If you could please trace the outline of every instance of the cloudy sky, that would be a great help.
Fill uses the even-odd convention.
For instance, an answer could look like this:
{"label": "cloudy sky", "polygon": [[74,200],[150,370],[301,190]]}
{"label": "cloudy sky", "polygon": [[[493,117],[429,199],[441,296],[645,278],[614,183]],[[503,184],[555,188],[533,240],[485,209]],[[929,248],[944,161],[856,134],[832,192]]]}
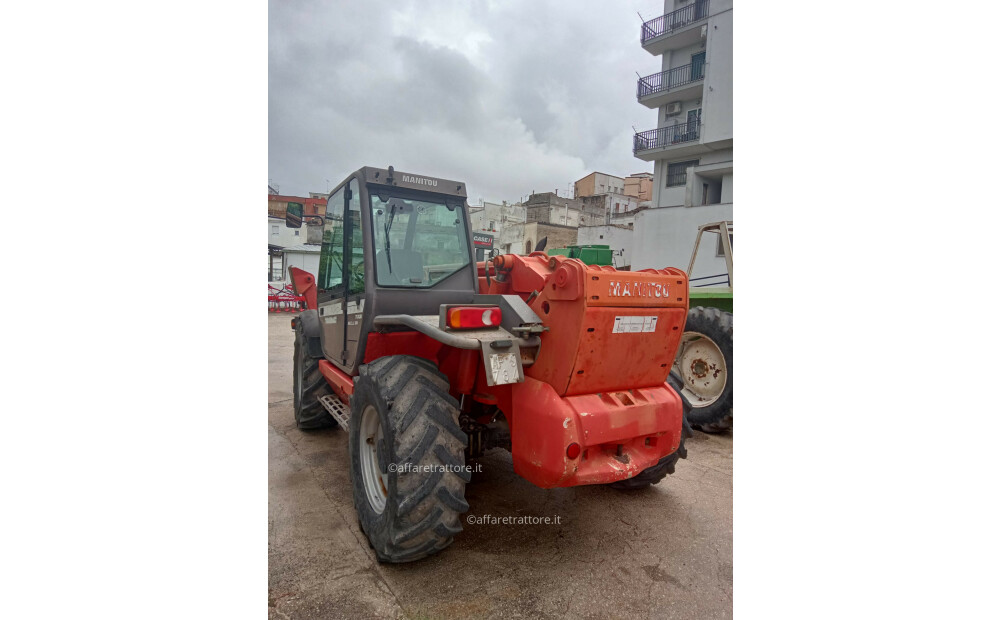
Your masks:
{"label": "cloudy sky", "polygon": [[647,21],[663,12],[662,0],[601,1],[595,0],[468,0],[331,2],[271,0],[269,10],[269,178],[285,194],[305,195],[311,191],[327,191],[360,166],[373,165],[467,182],[470,202],[516,200],[534,191],[566,190],[572,182],[595,170],[624,176],[637,171],[652,171],[652,164],[631,157],[632,124],[640,131],[656,126],[656,113],[635,102],[636,70],[644,76],[659,71],[659,60],[640,49],[640,12]]}

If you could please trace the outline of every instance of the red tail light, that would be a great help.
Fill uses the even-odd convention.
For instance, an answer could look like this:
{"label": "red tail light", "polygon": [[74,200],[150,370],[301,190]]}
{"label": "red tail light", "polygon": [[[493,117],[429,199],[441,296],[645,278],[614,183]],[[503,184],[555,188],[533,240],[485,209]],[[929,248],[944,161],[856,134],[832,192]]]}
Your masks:
{"label": "red tail light", "polygon": [[502,316],[500,307],[480,307],[458,306],[447,309],[447,324],[450,328],[457,329],[474,329],[488,327],[496,327],[500,325]]}
{"label": "red tail light", "polygon": [[566,454],[568,459],[574,459],[578,457],[581,452],[581,448],[579,444],[575,443],[571,443],[567,448]]}

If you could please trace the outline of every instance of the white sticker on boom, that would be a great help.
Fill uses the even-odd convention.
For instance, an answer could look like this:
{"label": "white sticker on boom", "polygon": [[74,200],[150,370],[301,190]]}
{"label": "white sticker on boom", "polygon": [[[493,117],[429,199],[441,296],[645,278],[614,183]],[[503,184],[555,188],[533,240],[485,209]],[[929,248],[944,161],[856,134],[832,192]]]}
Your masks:
{"label": "white sticker on boom", "polygon": [[653,316],[616,316],[613,329],[613,333],[650,333],[656,330],[657,317]]}

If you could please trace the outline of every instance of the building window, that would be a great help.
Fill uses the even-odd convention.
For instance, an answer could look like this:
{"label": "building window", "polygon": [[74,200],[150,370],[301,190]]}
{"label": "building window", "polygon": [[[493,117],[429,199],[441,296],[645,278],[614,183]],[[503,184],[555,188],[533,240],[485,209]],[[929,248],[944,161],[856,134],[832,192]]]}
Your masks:
{"label": "building window", "polygon": [[495,230],[495,221],[489,221],[489,229],[491,230]]}
{"label": "building window", "polygon": [[687,161],[674,163],[668,165],[666,180],[666,187],[682,186],[686,184],[687,176],[687,168],[698,165],[698,160]]}

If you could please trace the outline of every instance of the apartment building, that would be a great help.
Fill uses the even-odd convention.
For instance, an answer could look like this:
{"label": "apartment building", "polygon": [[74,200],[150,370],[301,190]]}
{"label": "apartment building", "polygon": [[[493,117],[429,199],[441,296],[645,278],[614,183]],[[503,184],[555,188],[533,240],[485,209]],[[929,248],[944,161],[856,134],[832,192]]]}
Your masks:
{"label": "apartment building", "polygon": [[585,202],[581,199],[562,198],[552,191],[542,193],[532,193],[523,204],[526,210],[526,222],[536,222],[574,227],[585,225],[603,224],[606,217],[605,200],[591,201]]}
{"label": "apartment building", "polygon": [[[636,245],[632,262],[633,268],[673,266],[686,266],[698,227],[705,222],[733,219],[733,166],[732,93],[733,37],[732,0],[664,0],[664,14],[642,23],[639,42],[647,52],[660,59],[660,71],[640,78],[637,83],[637,102],[657,112],[656,128],[639,132],[634,136],[633,153],[638,159],[654,163],[651,208],[635,214]],[[695,271],[717,269],[725,263],[717,256],[702,257],[700,252]]]}
{"label": "apartment building", "polygon": [[[483,201],[479,204],[469,204],[469,220],[476,252],[477,260],[483,260],[487,253],[493,249],[503,247],[504,242],[519,248],[524,244],[511,242],[509,230],[516,225],[523,225],[526,219],[526,212],[525,207],[519,204],[497,203]],[[516,240],[520,241],[519,233]]]}
{"label": "apartment building", "polygon": [[616,176],[598,172],[593,172],[582,178],[574,183],[574,198],[579,198],[603,194],[625,194],[625,179]]}
{"label": "apartment building", "polygon": [[653,174],[646,172],[630,174],[625,180],[624,185],[624,191],[625,195],[636,198],[639,203],[648,202],[652,201]]}

